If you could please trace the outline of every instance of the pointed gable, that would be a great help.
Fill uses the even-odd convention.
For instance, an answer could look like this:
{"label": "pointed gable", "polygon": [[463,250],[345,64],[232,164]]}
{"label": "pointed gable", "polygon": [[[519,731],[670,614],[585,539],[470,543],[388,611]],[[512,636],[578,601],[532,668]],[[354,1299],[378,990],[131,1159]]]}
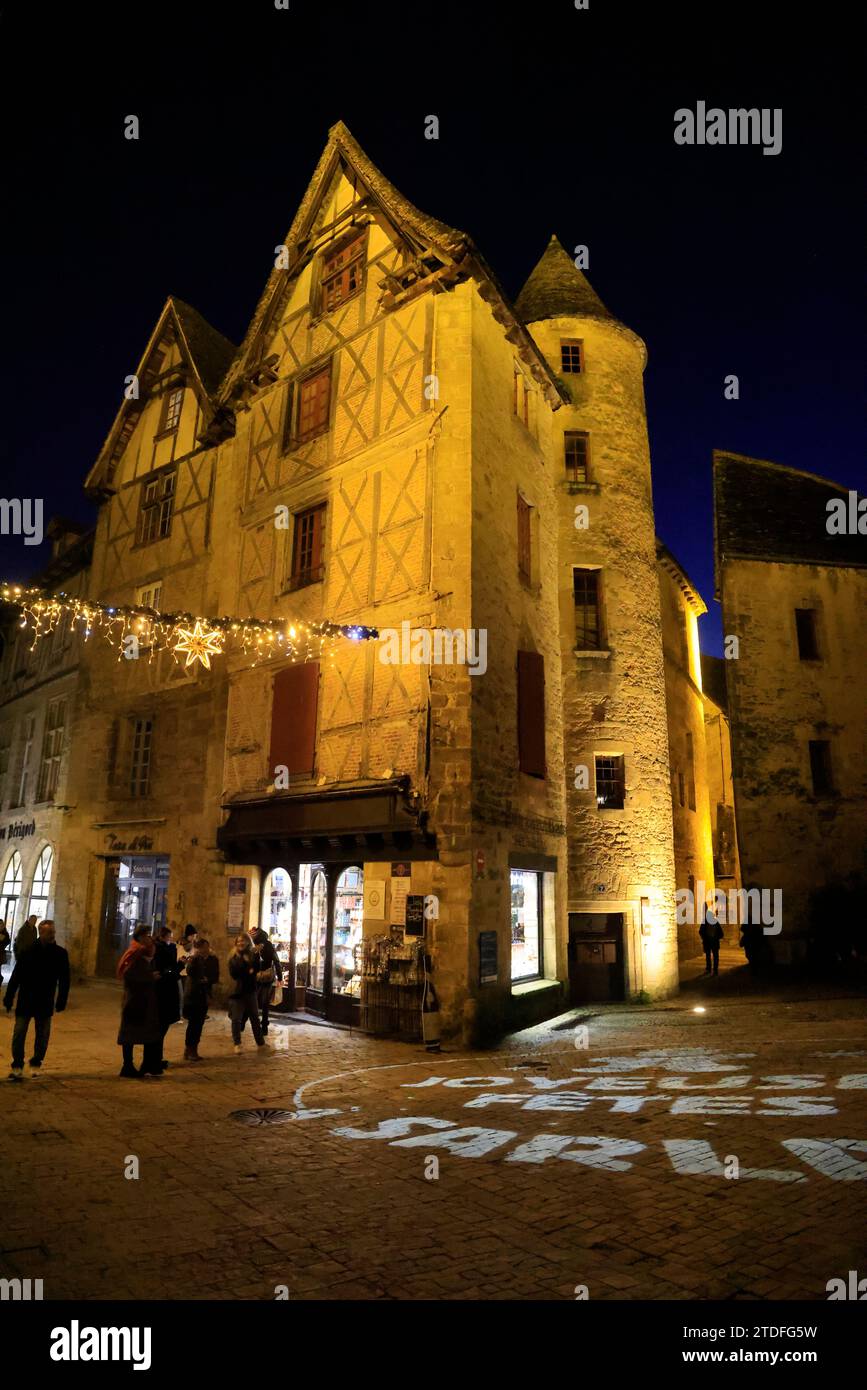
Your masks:
{"label": "pointed gable", "polygon": [[214,418],[216,393],[236,353],[236,347],[214,328],[191,306],[171,295],[166,302],[136,370],[139,393],[136,399],[124,399],[96,461],[85,482],[85,491],[94,494],[111,485],[117,466],[175,346],[188,373],[189,384],[196,394],[205,424]]}
{"label": "pointed gable", "polygon": [[547,248],[531,273],[515,301],[515,308],[522,321],[527,324],[548,318],[575,316],[602,318],[617,322],[554,234]]}

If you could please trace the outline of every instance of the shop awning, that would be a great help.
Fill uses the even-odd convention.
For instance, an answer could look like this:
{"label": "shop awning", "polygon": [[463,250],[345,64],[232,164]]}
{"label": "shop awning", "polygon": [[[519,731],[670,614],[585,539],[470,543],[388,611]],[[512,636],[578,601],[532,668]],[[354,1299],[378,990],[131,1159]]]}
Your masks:
{"label": "shop awning", "polygon": [[415,809],[408,778],[370,784],[355,784],[318,791],[276,793],[268,797],[226,802],[227,820],[217,833],[217,845],[231,863],[287,866],[299,862],[347,862],[437,858],[436,837],[425,829],[425,814]]}

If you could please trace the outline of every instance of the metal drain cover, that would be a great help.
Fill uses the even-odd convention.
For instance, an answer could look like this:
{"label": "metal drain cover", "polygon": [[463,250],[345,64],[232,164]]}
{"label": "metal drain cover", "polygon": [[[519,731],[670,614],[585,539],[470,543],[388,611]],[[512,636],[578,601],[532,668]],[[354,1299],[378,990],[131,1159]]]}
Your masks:
{"label": "metal drain cover", "polygon": [[295,1112],[284,1109],[272,1108],[259,1108],[255,1109],[231,1111],[229,1118],[239,1123],[251,1126],[280,1124],[285,1123],[295,1118]]}

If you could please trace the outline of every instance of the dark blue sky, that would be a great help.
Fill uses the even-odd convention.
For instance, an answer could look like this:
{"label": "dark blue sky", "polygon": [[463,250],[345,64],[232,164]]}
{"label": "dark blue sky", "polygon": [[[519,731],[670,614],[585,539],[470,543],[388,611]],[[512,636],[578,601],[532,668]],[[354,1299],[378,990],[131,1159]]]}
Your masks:
{"label": "dark blue sky", "polygon": [[[566,246],[590,246],[589,278],[607,304],[648,343],[647,393],[658,531],[700,588],[712,611],[703,623],[705,648],[719,650],[719,623],[713,597],[711,449],[721,447],[821,473],[863,491],[863,211],[854,102],[857,43],[847,11],[787,4],[620,4],[596,0],[582,13],[568,0],[545,0],[528,7],[442,3],[425,7],[291,2],[287,13],[268,0],[211,7],[157,2],[141,7],[6,11],[0,19],[6,212],[3,233],[8,361],[2,451],[3,496],[43,495],[46,513],[93,517],[80,487],[116,411],[124,376],[133,370],[168,292],[191,302],[222,332],[239,341],[333,121],[342,118],[384,173],[421,208],[470,233],[513,296],[554,231]],[[783,108],[783,153],[771,158],[754,147],[679,148],[673,142],[674,110],[709,105]],[[3,578],[34,570],[45,554],[0,537]],[[725,401],[722,382],[732,372],[740,379],[740,401]],[[123,139],[123,118],[140,116],[140,141]],[[439,115],[440,140],[424,140],[424,117]]]}

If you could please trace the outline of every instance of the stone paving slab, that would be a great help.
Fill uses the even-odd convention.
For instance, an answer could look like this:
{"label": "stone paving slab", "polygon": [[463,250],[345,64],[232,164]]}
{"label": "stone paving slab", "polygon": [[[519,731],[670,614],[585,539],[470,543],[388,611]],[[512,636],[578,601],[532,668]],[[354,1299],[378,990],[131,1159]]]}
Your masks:
{"label": "stone paving slab", "polygon": [[[867,1266],[867,1030],[861,998],[721,998],[709,983],[667,1008],[598,1010],[589,1022],[589,1048],[575,1047],[575,1029],[544,1025],[482,1054],[425,1049],[295,1022],[274,1038],[288,1045],[235,1057],[222,1015],[207,1023],[198,1067],[182,1063],[183,1026],[171,1030],[166,1053],[173,1065],[159,1082],[118,1079],[117,989],[97,982],[74,990],[70,1009],[55,1022],[45,1073],[18,1085],[0,1081],[0,1163],[6,1196],[0,1228],[0,1277],[41,1277],[46,1298],[273,1298],[281,1285],[292,1299],[573,1299],[579,1285],[601,1299],[824,1299],[827,1280]],[[241,1126],[230,1112],[261,1107],[287,1109],[293,1118],[277,1125]],[[0,1048],[9,1048],[11,1021],[0,1016]],[[131,1157],[138,1159],[138,1179],[123,1176]],[[700,996],[707,1013],[690,1012]]]}

